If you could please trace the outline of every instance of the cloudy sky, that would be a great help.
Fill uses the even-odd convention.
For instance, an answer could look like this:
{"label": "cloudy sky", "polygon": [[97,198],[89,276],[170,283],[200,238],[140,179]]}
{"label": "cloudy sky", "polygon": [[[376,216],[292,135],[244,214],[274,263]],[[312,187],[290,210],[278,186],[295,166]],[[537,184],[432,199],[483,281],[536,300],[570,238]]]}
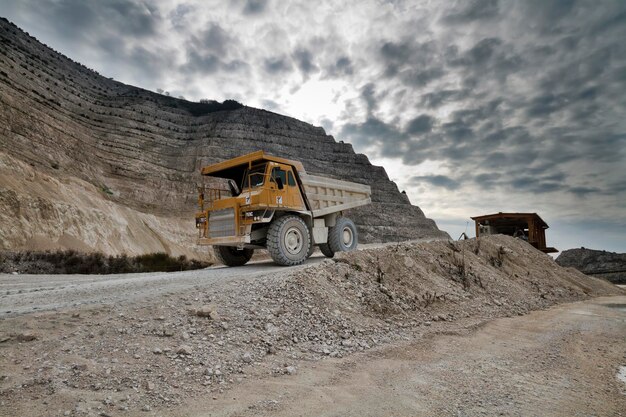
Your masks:
{"label": "cloudy sky", "polygon": [[352,143],[356,151],[367,154],[373,163],[384,166],[402,190],[446,231],[456,238],[465,228],[470,216],[502,211],[537,211],[550,225],[548,243],[561,249],[581,246],[626,252],[626,1],[525,0],[433,1],[313,1],[243,0],[221,1],[191,0],[0,0],[0,14],[52,47],[108,77],[151,90],[161,89],[190,100],[232,98],[250,106],[264,108],[325,127],[337,139]]}

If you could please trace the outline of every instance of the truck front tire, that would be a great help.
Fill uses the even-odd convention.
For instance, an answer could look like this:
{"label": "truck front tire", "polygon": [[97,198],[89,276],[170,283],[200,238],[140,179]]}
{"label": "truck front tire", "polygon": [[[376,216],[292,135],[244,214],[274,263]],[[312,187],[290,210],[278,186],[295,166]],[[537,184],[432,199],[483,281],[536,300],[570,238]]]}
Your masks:
{"label": "truck front tire", "polygon": [[251,258],[253,254],[254,250],[246,248],[239,250],[235,247],[225,246],[214,246],[214,252],[217,259],[223,264],[227,266],[241,266],[246,264]]}
{"label": "truck front tire", "polygon": [[328,240],[328,245],[330,250],[335,253],[338,252],[348,252],[356,249],[358,242],[358,235],[356,227],[353,221],[348,218],[340,217],[336,221],[336,225],[329,229]]}
{"label": "truck front tire", "polygon": [[298,265],[302,263],[306,260],[310,249],[311,237],[308,228],[304,222],[300,217],[293,215],[286,215],[275,220],[270,224],[267,235],[267,249],[275,263],[286,266]]}

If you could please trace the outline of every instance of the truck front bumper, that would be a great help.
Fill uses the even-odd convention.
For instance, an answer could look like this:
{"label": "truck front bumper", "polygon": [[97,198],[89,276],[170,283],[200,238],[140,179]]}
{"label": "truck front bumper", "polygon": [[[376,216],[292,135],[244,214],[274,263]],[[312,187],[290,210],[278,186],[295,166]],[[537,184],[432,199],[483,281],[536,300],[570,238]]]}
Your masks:
{"label": "truck front bumper", "polygon": [[197,245],[208,245],[231,246],[237,246],[250,243],[250,235],[246,236],[231,236],[208,238],[197,238]]}

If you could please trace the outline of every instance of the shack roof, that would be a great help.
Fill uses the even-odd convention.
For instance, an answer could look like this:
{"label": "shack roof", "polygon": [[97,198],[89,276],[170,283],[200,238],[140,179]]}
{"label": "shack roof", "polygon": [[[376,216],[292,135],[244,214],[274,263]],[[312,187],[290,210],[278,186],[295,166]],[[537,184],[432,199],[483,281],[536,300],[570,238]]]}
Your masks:
{"label": "shack roof", "polygon": [[262,150],[248,154],[214,164],[206,166],[201,169],[201,174],[204,175],[217,177],[235,179],[232,177],[239,177],[241,172],[251,165],[255,165],[259,163],[268,161],[291,165],[300,173],[304,173],[305,170],[301,162],[273,156],[266,154]]}
{"label": "shack roof", "polygon": [[522,220],[526,220],[533,219],[540,225],[545,229],[549,228],[546,222],[536,213],[506,213],[501,212],[497,213],[473,217],[470,218],[477,222],[481,222],[487,220],[503,220],[508,221]]}

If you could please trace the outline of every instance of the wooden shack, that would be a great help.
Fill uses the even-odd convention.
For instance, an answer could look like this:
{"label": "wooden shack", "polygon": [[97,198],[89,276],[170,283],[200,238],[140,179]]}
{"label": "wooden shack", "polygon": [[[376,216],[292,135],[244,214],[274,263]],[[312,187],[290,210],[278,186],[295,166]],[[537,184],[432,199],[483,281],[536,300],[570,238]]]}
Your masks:
{"label": "wooden shack", "polygon": [[545,230],[549,227],[537,213],[506,213],[498,212],[500,213],[471,217],[475,222],[477,237],[493,234],[503,234],[521,238],[527,241],[536,248],[546,253],[559,252],[556,248],[546,246]]}

